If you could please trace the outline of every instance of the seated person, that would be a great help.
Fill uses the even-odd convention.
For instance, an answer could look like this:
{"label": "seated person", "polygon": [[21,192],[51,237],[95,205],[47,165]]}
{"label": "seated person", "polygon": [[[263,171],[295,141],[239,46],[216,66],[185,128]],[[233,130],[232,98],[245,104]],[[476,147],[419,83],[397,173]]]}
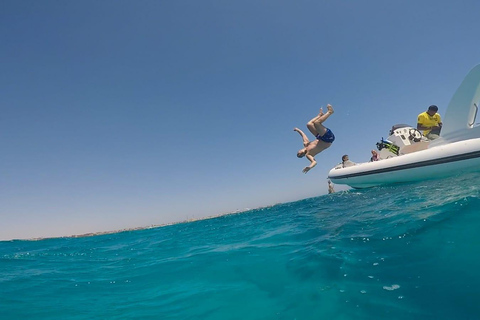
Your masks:
{"label": "seated person", "polygon": [[380,157],[377,151],[375,150],[371,150],[372,156],[370,159],[370,162],[372,162],[380,160]]}
{"label": "seated person", "polygon": [[441,118],[437,111],[438,111],[438,107],[434,105],[431,105],[426,112],[424,112],[418,115],[417,126],[417,130],[423,130],[423,135],[430,140],[433,140],[439,138],[440,131],[442,126]]}
{"label": "seated person", "polygon": [[342,168],[344,168],[356,165],[357,164],[353,162],[349,160],[349,159],[348,155],[343,155],[342,158],[342,164],[341,162]]}

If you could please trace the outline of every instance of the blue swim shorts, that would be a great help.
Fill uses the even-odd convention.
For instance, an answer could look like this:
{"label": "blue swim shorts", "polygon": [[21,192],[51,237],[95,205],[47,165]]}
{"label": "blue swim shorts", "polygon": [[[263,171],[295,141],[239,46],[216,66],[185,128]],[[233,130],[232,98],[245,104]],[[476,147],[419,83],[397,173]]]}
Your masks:
{"label": "blue swim shorts", "polygon": [[324,135],[322,136],[319,135],[319,133],[316,137],[318,140],[323,141],[327,143],[333,143],[335,139],[335,137],[333,133],[330,129],[326,128],[326,131]]}

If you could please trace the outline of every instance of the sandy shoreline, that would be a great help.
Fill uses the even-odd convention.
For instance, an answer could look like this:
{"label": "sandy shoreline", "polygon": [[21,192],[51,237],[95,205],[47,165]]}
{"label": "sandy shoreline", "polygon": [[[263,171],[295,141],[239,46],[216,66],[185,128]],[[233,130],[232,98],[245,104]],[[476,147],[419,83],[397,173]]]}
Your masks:
{"label": "sandy shoreline", "polygon": [[38,241],[50,239],[69,238],[77,238],[90,237],[104,235],[126,232],[159,228],[178,224],[187,223],[205,220],[212,219],[224,216],[248,212],[254,210],[259,210],[272,207],[275,205],[271,205],[269,206],[261,207],[253,209],[247,208],[243,210],[237,210],[232,212],[219,214],[205,217],[198,218],[194,218],[176,222],[168,223],[157,225],[129,228],[121,229],[117,230],[96,232],[80,234],[65,236],[41,237],[36,238],[20,239],[15,239],[9,240],[12,241],[18,240],[29,241]]}

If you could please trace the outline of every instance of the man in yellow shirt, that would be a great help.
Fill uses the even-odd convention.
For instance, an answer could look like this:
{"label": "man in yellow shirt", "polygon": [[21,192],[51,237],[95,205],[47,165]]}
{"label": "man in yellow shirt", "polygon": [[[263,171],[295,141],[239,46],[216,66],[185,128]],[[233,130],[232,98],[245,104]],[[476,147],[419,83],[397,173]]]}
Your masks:
{"label": "man in yellow shirt", "polygon": [[426,112],[424,112],[418,115],[417,126],[417,130],[423,130],[423,135],[429,139],[429,140],[433,140],[439,138],[440,131],[442,126],[441,117],[437,112],[439,108],[435,105],[431,105]]}

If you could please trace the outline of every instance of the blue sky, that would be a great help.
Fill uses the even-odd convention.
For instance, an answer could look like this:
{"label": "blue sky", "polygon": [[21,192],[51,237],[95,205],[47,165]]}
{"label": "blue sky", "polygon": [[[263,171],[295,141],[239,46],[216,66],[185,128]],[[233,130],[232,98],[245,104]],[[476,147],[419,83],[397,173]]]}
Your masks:
{"label": "blue sky", "polygon": [[[476,1],[164,1],[19,1],[3,0],[0,5],[0,146],[2,151],[0,158],[0,239],[58,236],[168,223],[301,199],[327,193],[327,173],[346,153],[355,162],[367,161],[376,142],[396,123],[415,124],[417,115],[431,104],[437,104],[442,116],[452,95],[470,69],[480,62],[480,45],[478,39],[480,3]],[[317,157],[318,166],[306,175],[301,172],[309,161],[295,157],[302,144],[294,126],[306,131],[305,123],[330,102],[337,111],[325,124],[336,134],[336,142]]]}

